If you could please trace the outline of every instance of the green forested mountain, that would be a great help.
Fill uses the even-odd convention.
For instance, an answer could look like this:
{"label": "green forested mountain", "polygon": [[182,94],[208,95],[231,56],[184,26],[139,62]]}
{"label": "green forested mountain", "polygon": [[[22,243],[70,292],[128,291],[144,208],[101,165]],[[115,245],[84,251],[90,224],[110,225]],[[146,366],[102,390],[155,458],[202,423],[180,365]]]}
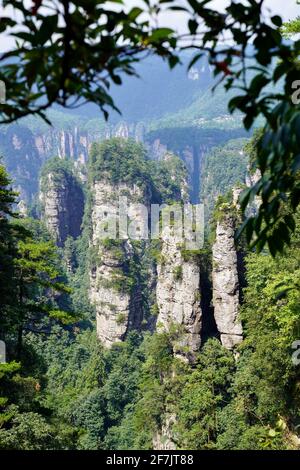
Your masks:
{"label": "green forested mountain", "polygon": [[[199,159],[200,151],[205,153],[213,146],[222,145],[226,141],[246,135],[239,115],[230,116],[227,107],[228,98],[222,87],[212,91],[214,80],[208,61],[205,57],[188,72],[187,67],[191,54],[183,54],[182,64],[172,71],[158,58],[150,57],[137,66],[140,78],[135,77],[125,78],[122,88],[112,84],[111,93],[122,114],[113,112],[106,123],[98,108],[89,103],[72,111],[58,106],[53,107],[46,112],[52,127],[37,116],[27,116],[10,125],[2,125],[0,131],[0,152],[8,170],[13,177],[15,186],[28,207],[33,204],[38,188],[40,171],[46,160],[52,157],[68,158],[86,164],[91,143],[101,141],[107,137],[131,137],[146,144],[150,149],[151,158],[158,158],[155,148],[157,140],[184,159],[184,151],[192,147],[195,160]],[[199,177],[191,174],[194,183],[192,199],[197,200],[199,193]],[[199,175],[200,169],[196,163],[195,174]]]}
{"label": "green forested mountain", "polygon": [[201,172],[200,200],[205,204],[206,220],[209,220],[217,199],[219,195],[223,195],[231,191],[236,185],[240,185],[245,183],[245,177],[247,173],[248,160],[248,156],[245,152],[245,147],[247,140],[242,138],[228,141],[225,145],[213,147],[210,152],[206,154],[202,163]]}
{"label": "green forested mountain", "polygon": [[[6,341],[8,362],[1,365],[1,409],[0,448],[5,449],[151,449],[169,440],[177,449],[292,449],[298,446],[297,430],[299,409],[298,396],[299,368],[292,360],[293,344],[299,337],[299,264],[300,258],[299,229],[295,234],[291,245],[283,255],[274,259],[266,252],[258,255],[250,252],[245,256],[246,280],[240,314],[245,338],[234,352],[225,348],[213,332],[204,340],[194,362],[190,364],[175,356],[172,349],[183,333],[176,323],[167,331],[148,331],[147,322],[142,329],[129,331],[123,342],[117,342],[108,350],[97,340],[94,312],[89,299],[89,265],[95,262],[93,251],[89,249],[92,194],[88,195],[82,235],[76,240],[69,238],[62,249],[56,250],[46,230],[39,221],[9,218],[15,196],[10,190],[6,173],[2,166],[1,227],[1,241],[6,282],[1,299],[1,337]],[[116,185],[122,183],[146,184],[151,180],[162,200],[173,201],[180,197],[174,187],[180,188],[179,161],[165,160],[158,164],[146,159],[142,145],[115,139],[92,149],[89,174],[91,182],[106,179]],[[227,192],[245,172],[246,156],[241,150],[244,140],[230,142],[223,148],[215,148],[204,164],[206,180],[202,190],[210,204],[217,194]],[[144,267],[144,296],[155,297],[152,286],[147,283],[150,266],[162,263],[161,245],[149,246],[148,260]],[[199,258],[201,273],[209,276],[210,246]],[[52,172],[61,171],[60,160],[54,160],[47,165]],[[149,306],[154,320],[159,308],[152,298]],[[199,295],[211,296],[209,279]],[[172,173],[178,177],[172,184]],[[9,289],[19,294],[11,296]],[[204,309],[203,315],[211,314]]]}
{"label": "green forested mountain", "polygon": [[[30,10],[17,0],[3,5],[14,8],[15,17],[1,15],[1,31],[19,38],[14,49],[0,55],[0,361],[0,450],[94,450],[116,451],[151,450],[156,452],[246,450],[300,450],[300,172],[299,65],[300,41],[292,40],[299,31],[299,18],[285,25],[280,17],[268,12],[263,1],[229,2],[222,12],[203,1],[145,2],[145,7],[129,7],[121,1],[110,11],[108,2],[34,2]],[[161,16],[184,11],[186,32],[160,26]]]}

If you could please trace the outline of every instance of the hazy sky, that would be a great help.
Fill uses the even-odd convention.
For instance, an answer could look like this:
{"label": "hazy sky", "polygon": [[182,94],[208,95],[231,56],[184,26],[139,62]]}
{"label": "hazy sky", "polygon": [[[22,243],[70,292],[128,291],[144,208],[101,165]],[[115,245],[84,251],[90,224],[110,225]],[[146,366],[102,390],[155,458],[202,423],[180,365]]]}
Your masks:
{"label": "hazy sky", "polygon": [[[300,5],[296,5],[296,0],[265,0],[265,6],[270,9],[272,13],[281,15],[285,21],[300,15]],[[186,23],[181,13],[169,13],[162,15],[161,23],[167,26],[169,26],[182,32],[186,29]],[[0,51],[4,51],[10,48],[13,44],[13,40],[2,35],[0,35]],[[221,10],[228,4],[229,0],[213,0],[211,4],[212,6],[214,5],[216,9]],[[141,4],[141,0],[124,0],[125,5],[129,7],[134,5]],[[33,3],[29,0],[24,0],[24,3],[31,4]],[[0,15],[2,12],[2,1],[0,1]]]}

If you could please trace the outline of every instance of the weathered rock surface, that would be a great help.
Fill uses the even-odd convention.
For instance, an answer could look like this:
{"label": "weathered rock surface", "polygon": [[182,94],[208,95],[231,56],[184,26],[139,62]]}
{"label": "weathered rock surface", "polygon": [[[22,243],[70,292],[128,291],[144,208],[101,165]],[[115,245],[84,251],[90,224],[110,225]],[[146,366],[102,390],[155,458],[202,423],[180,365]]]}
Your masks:
{"label": "weathered rock surface", "polygon": [[[249,167],[248,169],[248,173],[245,179],[245,184],[246,182],[247,187],[251,188],[252,187],[261,179],[261,173],[259,169],[256,169],[255,172],[251,171]],[[261,203],[261,197],[259,196],[255,196],[254,199],[247,209],[246,211],[246,215],[248,216],[255,215],[257,212]]]}
{"label": "weathered rock surface", "polygon": [[[142,209],[138,203],[148,201],[149,195],[141,190],[138,186],[121,183],[115,184],[102,180],[94,183],[93,187],[92,230],[92,238],[91,242],[95,256],[90,273],[90,299],[96,310],[97,326],[97,334],[104,346],[109,348],[116,342],[124,340],[127,332],[132,329],[139,329],[142,321],[141,298],[140,287],[130,275],[130,264],[133,260],[134,249],[129,237],[123,232],[123,240],[116,240],[118,233],[109,232],[109,237],[105,239],[103,230],[113,228],[112,222],[121,215],[128,219],[129,227],[131,221],[135,220],[135,226],[139,226],[141,235],[145,229]],[[119,205],[121,196],[128,198],[128,209]]]}
{"label": "weathered rock surface", "polygon": [[157,432],[154,436],[153,441],[153,450],[176,450],[176,443],[175,445],[172,429],[173,424],[176,422],[176,417],[172,414],[166,416],[165,421],[165,422],[162,426],[161,431]]}
{"label": "weathered rock surface", "polygon": [[254,172],[250,170],[249,166],[248,169],[248,173],[246,176],[245,182],[248,187],[252,187],[253,186],[259,181],[261,177],[261,173],[259,169],[256,169]]}
{"label": "weathered rock surface", "polygon": [[32,202],[34,196],[38,193],[39,183],[39,172],[44,163],[50,158],[56,155],[63,159],[68,158],[74,161],[75,166],[84,173],[88,155],[92,142],[103,139],[105,137],[99,121],[99,125],[95,124],[93,129],[80,128],[76,125],[70,124],[67,129],[62,129],[59,125],[46,128],[42,124],[32,130],[24,124],[15,124],[4,126],[0,131],[0,144],[6,166],[14,181],[14,187],[20,192],[20,200],[23,200],[27,204]]}
{"label": "weathered rock surface", "polygon": [[223,218],[217,222],[216,237],[213,247],[213,270],[212,274],[213,288],[213,302],[215,319],[223,346],[229,349],[233,348],[242,341],[242,325],[238,318],[239,312],[239,283],[237,261],[237,253],[234,241],[234,221],[232,216],[228,214],[224,214]]}
{"label": "weathered rock surface", "polygon": [[74,176],[60,173],[59,178],[54,172],[50,172],[42,179],[40,191],[40,200],[42,207],[42,217],[49,231],[53,236],[58,246],[63,246],[68,236],[76,238],[80,235],[84,206],[84,197],[83,192],[78,182]]}
{"label": "weathered rock surface", "polygon": [[195,354],[199,349],[201,342],[200,331],[201,333],[201,320],[202,314],[200,304],[200,267],[196,260],[192,258],[185,260],[182,254],[182,239],[172,233],[172,227],[166,227],[163,232],[162,237],[162,243],[161,260],[158,266],[158,274],[156,291],[158,310],[157,327],[158,331],[169,331],[171,326],[175,325],[179,327],[181,333],[177,343],[174,348],[174,353],[180,356],[192,360]]}
{"label": "weathered rock surface", "polygon": [[98,251],[99,263],[91,270],[90,281],[90,298],[96,309],[97,329],[97,336],[105,347],[110,347],[115,343],[124,339],[129,326],[129,318],[130,314],[138,313],[134,309],[135,306],[131,299],[131,294],[125,289],[125,279],[122,278],[123,272],[130,257],[130,246],[129,242],[124,242],[119,249],[122,255],[117,256],[100,246]]}
{"label": "weathered rock surface", "polygon": [[41,160],[37,149],[35,146],[34,136],[31,131],[22,125],[13,124],[8,126],[3,126],[0,130],[0,140],[1,154],[4,158],[7,169],[13,179],[14,187],[19,193],[19,199],[24,201],[27,203],[31,203],[35,194],[38,192],[38,176],[41,165]]}

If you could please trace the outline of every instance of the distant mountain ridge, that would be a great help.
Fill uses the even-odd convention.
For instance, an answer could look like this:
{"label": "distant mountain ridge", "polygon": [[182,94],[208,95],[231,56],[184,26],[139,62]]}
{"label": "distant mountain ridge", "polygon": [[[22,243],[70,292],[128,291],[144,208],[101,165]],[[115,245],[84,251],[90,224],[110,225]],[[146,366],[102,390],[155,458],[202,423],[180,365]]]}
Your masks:
{"label": "distant mountain ridge", "polygon": [[91,105],[86,105],[76,110],[66,110],[56,107],[47,112],[52,126],[33,116],[28,116],[9,126],[0,126],[0,151],[22,199],[28,204],[32,203],[37,192],[40,171],[45,161],[54,156],[74,160],[77,167],[84,170],[92,142],[98,142],[114,136],[125,138],[132,138],[145,144],[151,158],[161,158],[167,150],[176,153],[184,160],[189,171],[192,201],[196,202],[199,198],[201,164],[204,155],[210,148],[224,143],[231,139],[245,136],[241,123],[241,116],[232,117],[227,112],[227,102],[229,98],[221,85],[212,93],[213,79],[209,65],[205,58],[188,72],[187,68],[189,57],[184,56],[182,65],[172,70],[158,58],[151,58],[138,65],[139,79],[135,77],[125,78],[122,86],[113,85],[111,92],[116,104],[122,111],[122,117],[114,112],[106,123],[99,109]]}

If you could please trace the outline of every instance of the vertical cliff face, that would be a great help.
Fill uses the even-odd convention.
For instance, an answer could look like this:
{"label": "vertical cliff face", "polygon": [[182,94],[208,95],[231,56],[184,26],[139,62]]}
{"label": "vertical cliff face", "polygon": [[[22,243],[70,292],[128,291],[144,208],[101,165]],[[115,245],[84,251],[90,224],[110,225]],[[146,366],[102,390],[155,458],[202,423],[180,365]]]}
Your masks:
{"label": "vertical cliff face", "polygon": [[152,187],[151,176],[144,149],[141,145],[131,140],[115,138],[93,146],[90,157],[91,165],[91,180],[90,184],[91,202],[90,275],[90,299],[96,310],[98,337],[105,346],[109,347],[115,342],[123,340],[130,329],[141,329],[143,313],[141,271],[143,248],[148,237],[148,222],[149,207],[152,196]]}
{"label": "vertical cliff face", "polygon": [[[188,171],[188,180],[190,187],[190,198],[193,203],[197,203],[199,199],[200,186],[201,188],[201,200],[203,201],[208,194],[203,193],[203,188],[211,178],[211,175],[207,174],[206,161],[208,155],[214,147],[219,146],[226,147],[226,143],[236,138],[244,136],[242,130],[234,130],[228,131],[220,129],[204,129],[193,127],[180,127],[166,128],[162,127],[148,132],[145,136],[145,141],[152,159],[162,159],[167,150],[173,152],[180,157],[185,164]],[[233,185],[239,178],[239,172],[233,167],[234,178]]]}
{"label": "vertical cliff face", "polygon": [[213,257],[213,269],[212,273],[213,291],[213,302],[215,319],[222,343],[224,347],[231,349],[242,341],[242,326],[238,318],[239,310],[239,283],[237,259],[237,253],[234,241],[234,233],[235,229],[234,222],[232,215],[224,213],[217,223],[216,232],[216,236],[212,251]]}
{"label": "vertical cliff face", "polygon": [[254,186],[260,179],[261,177],[261,173],[259,169],[254,170],[256,171],[251,171],[251,169],[248,165],[248,173],[247,173],[245,181],[247,186],[250,187]]}
{"label": "vertical cliff face", "polygon": [[[151,290],[155,289],[159,311],[156,324],[167,330],[175,323],[185,331],[178,341],[178,347],[188,356],[198,349],[200,342],[199,266],[191,260],[184,260],[176,240],[170,232],[163,235],[162,258],[166,259],[165,265],[159,264],[157,284],[154,279],[153,258],[147,240],[151,201],[162,202],[164,198],[172,200],[179,198],[184,200],[187,196],[187,188],[181,163],[168,154],[161,168],[163,175],[154,170],[145,157],[145,149],[133,140],[111,139],[93,147],[91,152],[92,182],[91,190],[92,198],[91,218],[92,226],[91,246],[93,262],[90,272],[90,297],[96,309],[98,336],[105,346],[110,346],[116,341],[123,340],[130,329],[140,329],[142,319],[152,331],[155,321],[151,318],[152,307],[156,307]],[[127,229],[124,237],[119,231],[120,218],[127,221]],[[142,306],[142,288],[147,290],[147,307]],[[148,279],[141,278],[148,269]],[[126,198],[126,206],[121,205],[122,198]],[[147,313],[143,319],[143,307]],[[107,233],[102,230],[106,223]],[[135,242],[140,238],[142,245]],[[113,224],[114,219],[117,219],[117,224]]]}
{"label": "vertical cliff face", "polygon": [[58,246],[63,246],[68,236],[76,238],[80,235],[84,206],[84,197],[82,189],[76,178],[69,172],[62,168],[57,167],[57,169],[49,170],[45,169],[40,182],[40,200],[42,211],[42,217],[49,231],[53,236]]}
{"label": "vertical cliff face", "polygon": [[133,139],[137,142],[144,142],[145,127],[143,123],[139,122],[135,124],[129,123],[125,121],[122,121],[114,125],[115,124],[106,125],[105,132],[105,138],[108,139],[115,137],[125,139],[129,139],[129,138]]}
{"label": "vertical cliff face", "polygon": [[153,450],[176,450],[176,444],[174,441],[174,433],[172,427],[176,422],[176,417],[173,413],[165,416],[165,422],[162,426],[160,431],[157,431],[153,438]]}
{"label": "vertical cliff face", "polygon": [[104,133],[101,129],[101,122],[95,124],[92,129],[79,128],[77,125],[71,125],[65,129],[58,127],[63,124],[54,123],[54,127],[47,127],[42,123],[34,128],[26,127],[26,120],[24,125],[14,125],[5,126],[0,131],[0,149],[5,161],[6,166],[14,181],[14,185],[16,189],[20,194],[20,200],[27,204],[32,202],[34,197],[38,191],[40,170],[46,161],[56,155],[63,159],[72,159],[77,167],[84,170],[85,165],[88,159],[88,155],[91,143],[104,137]]}
{"label": "vertical cliff face", "polygon": [[41,165],[41,161],[39,153],[35,145],[34,137],[31,131],[22,125],[11,125],[9,126],[3,126],[0,131],[0,150],[5,162],[7,169],[12,176],[15,189],[19,192],[20,200],[24,201],[28,203],[32,202],[34,196],[38,190],[38,175]]}
{"label": "vertical cliff face", "polygon": [[61,158],[69,158],[80,161],[83,163],[87,162],[89,149],[91,142],[91,136],[85,131],[75,126],[68,129],[60,129],[50,128],[47,132],[35,134],[34,139],[36,148],[41,158],[46,159],[54,155],[58,155]]}
{"label": "vertical cliff face", "polygon": [[[182,216],[182,209],[181,202],[189,202],[188,187],[186,174],[178,175],[172,169],[169,177],[171,181],[177,180],[179,191],[175,196],[175,200],[179,200],[180,204],[175,204],[173,208],[166,208],[167,213],[162,212],[162,221],[167,214],[168,223],[164,223],[161,234],[161,251],[157,268],[157,277],[156,294],[158,311],[157,326],[157,331],[171,331],[175,328],[178,332],[177,336],[173,343],[174,355],[192,361],[201,344],[201,327],[202,313],[200,305],[200,267],[198,259],[192,252],[188,252],[184,249],[186,241],[183,235],[182,228],[179,228],[175,219],[175,214],[179,208],[178,215]],[[167,152],[164,157],[165,162],[172,158],[172,154]],[[173,211],[174,221],[171,223],[171,215]],[[183,233],[188,238],[188,232]]]}
{"label": "vertical cliff face", "polygon": [[[92,218],[92,232],[91,249],[92,255],[90,277],[90,299],[96,310],[97,320],[97,335],[105,347],[110,347],[115,343],[124,339],[128,330],[139,329],[142,321],[141,292],[139,283],[135,275],[134,265],[137,261],[138,255],[132,241],[123,233],[124,239],[120,239],[119,233],[109,232],[106,239],[104,231],[109,229],[114,220],[119,220],[119,215],[125,216],[129,225],[131,221],[138,225],[142,236],[143,224],[142,212],[139,208],[138,201],[145,201],[149,196],[142,191],[138,186],[122,183],[112,183],[108,181],[103,180],[94,182],[92,189],[93,197]],[[120,206],[120,198],[126,195],[128,204],[127,208]],[[136,206],[130,206],[134,202]]]}
{"label": "vertical cliff face", "polygon": [[199,350],[201,340],[200,336],[201,328],[201,320],[202,314],[200,306],[200,268],[197,260],[192,257],[185,259],[182,253],[182,239],[173,235],[171,227],[167,227],[163,232],[162,237],[162,249],[158,268],[157,287],[156,291],[158,310],[157,327],[158,331],[169,331],[172,326],[179,327],[179,336],[174,347],[175,354],[192,360],[195,352]]}

